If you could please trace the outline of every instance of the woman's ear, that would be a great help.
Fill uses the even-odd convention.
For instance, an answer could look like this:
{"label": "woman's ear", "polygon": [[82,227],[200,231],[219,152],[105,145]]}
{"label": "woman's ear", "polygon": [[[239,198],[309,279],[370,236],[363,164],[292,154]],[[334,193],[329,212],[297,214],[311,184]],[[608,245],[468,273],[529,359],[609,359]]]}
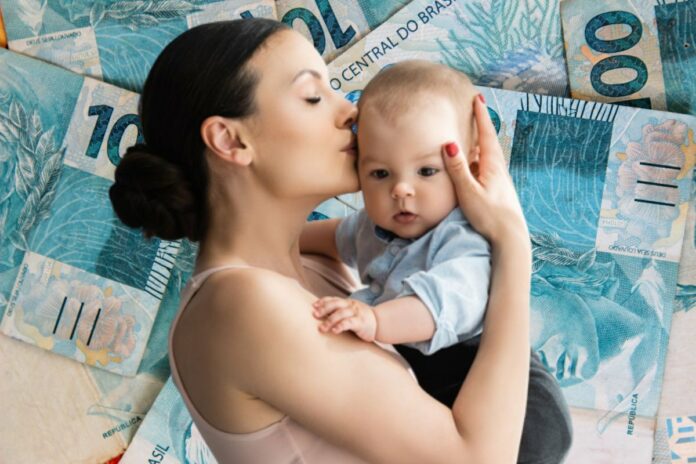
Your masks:
{"label": "woman's ear", "polygon": [[204,143],[213,153],[229,161],[242,166],[248,166],[252,160],[252,151],[242,140],[242,135],[244,131],[242,124],[238,121],[218,116],[210,116],[204,120],[201,126],[201,136]]}

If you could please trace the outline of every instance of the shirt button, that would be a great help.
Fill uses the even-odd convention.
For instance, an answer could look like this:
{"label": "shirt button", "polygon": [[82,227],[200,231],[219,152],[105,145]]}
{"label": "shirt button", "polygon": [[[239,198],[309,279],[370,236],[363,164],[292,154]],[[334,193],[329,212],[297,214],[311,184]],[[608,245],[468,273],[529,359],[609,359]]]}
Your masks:
{"label": "shirt button", "polygon": [[389,252],[394,256],[395,256],[399,253],[400,249],[397,245],[393,245],[389,246]]}
{"label": "shirt button", "polygon": [[374,282],[369,287],[372,293],[379,294],[381,291],[381,287],[378,283]]}

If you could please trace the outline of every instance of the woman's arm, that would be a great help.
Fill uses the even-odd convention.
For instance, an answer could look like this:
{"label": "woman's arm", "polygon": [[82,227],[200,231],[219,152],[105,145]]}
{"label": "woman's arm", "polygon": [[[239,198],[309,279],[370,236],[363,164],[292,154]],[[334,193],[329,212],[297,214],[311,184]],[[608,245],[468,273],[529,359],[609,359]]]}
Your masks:
{"label": "woman's arm", "polygon": [[[445,149],[450,156],[445,156],[446,167],[455,185],[460,206],[474,228],[491,242],[491,286],[481,343],[473,364],[452,408],[458,428],[464,436],[470,436],[472,430],[476,430],[476,449],[483,453],[479,455],[481,462],[489,462],[487,450],[492,450],[496,462],[515,462],[518,454],[526,406],[530,359],[529,326],[529,306],[532,258],[530,241],[526,222],[483,98],[479,96],[473,104],[479,137],[480,158],[469,166],[464,156],[455,149]],[[496,443],[506,444],[496,448]]]}
{"label": "woman's arm", "polygon": [[337,249],[335,235],[337,226],[340,222],[340,218],[311,221],[305,223],[300,237],[300,241],[299,245],[301,253],[308,253],[324,255],[338,261],[340,258]]}

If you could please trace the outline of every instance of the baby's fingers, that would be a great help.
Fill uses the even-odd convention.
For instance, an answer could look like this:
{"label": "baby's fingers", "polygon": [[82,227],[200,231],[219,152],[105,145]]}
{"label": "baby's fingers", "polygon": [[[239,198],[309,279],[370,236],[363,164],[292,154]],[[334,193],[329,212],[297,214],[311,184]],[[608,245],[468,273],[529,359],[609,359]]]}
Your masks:
{"label": "baby's fingers", "polygon": [[329,315],[325,321],[320,324],[319,329],[321,331],[327,331],[332,329],[335,325],[339,323],[355,316],[355,312],[353,308],[342,308],[335,311]]}
{"label": "baby's fingers", "polygon": [[356,332],[360,329],[360,325],[356,317],[349,317],[351,318],[344,319],[339,322],[332,327],[331,331],[336,334],[350,330]]}
{"label": "baby's fingers", "polygon": [[313,315],[317,318],[322,318],[328,314],[332,313],[338,309],[348,307],[350,306],[350,302],[344,298],[334,297],[325,297],[316,301],[313,305]]}

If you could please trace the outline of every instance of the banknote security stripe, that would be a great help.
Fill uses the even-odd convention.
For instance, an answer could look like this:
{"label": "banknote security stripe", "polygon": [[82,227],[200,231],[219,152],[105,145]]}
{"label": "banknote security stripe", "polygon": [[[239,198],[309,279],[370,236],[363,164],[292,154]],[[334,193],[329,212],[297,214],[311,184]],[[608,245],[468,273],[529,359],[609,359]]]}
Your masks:
{"label": "banknote security stripe", "polygon": [[696,2],[692,1],[687,2],[656,4],[655,9],[655,17],[657,26],[664,80],[667,108],[674,112],[693,113],[696,109],[696,84],[693,77],[693,71],[684,63],[692,63],[696,57],[696,34],[693,30],[696,26]]}

